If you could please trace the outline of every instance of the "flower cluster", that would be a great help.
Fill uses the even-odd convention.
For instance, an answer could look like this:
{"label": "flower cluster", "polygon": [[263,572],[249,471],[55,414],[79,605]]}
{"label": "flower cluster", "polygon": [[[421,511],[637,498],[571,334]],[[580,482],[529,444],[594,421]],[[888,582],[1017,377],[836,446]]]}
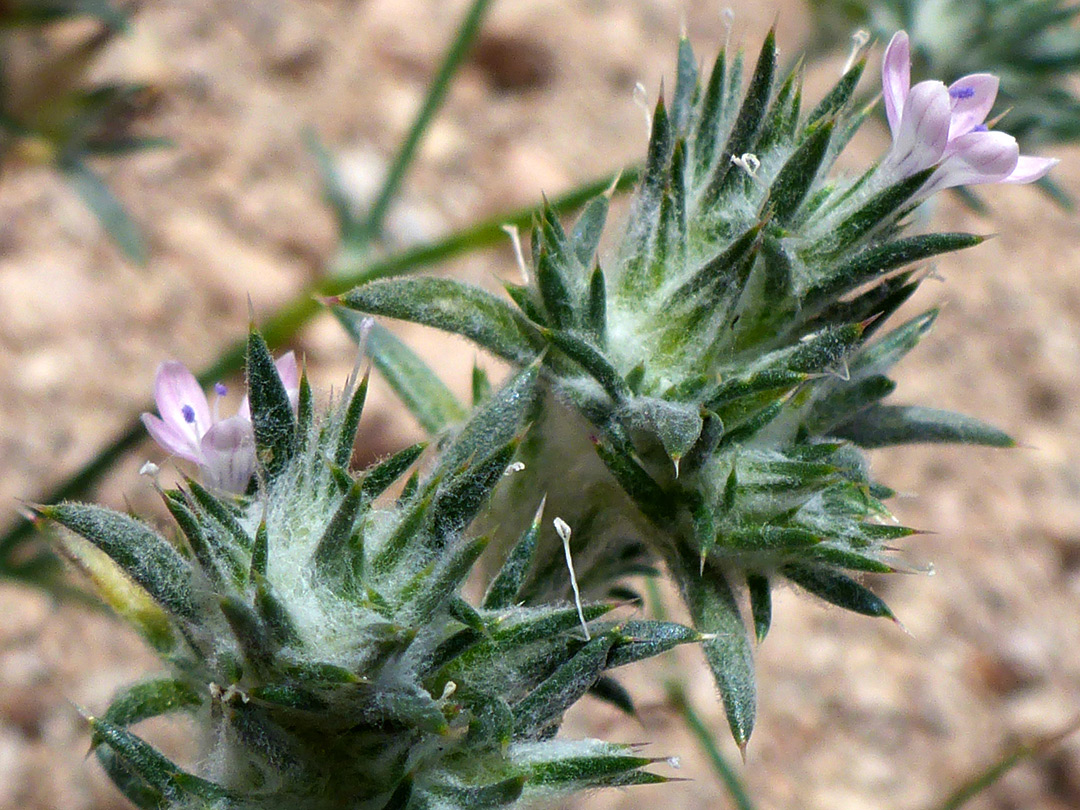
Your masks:
{"label": "flower cluster", "polygon": [[[179,361],[168,361],[159,366],[155,381],[155,400],[160,416],[144,412],[141,418],[146,429],[158,444],[174,455],[197,464],[207,485],[224,492],[241,493],[245,491],[255,468],[255,445],[248,396],[244,397],[236,415],[221,419],[218,400],[211,405],[194,375]],[[289,352],[277,360],[275,365],[295,411],[299,390],[299,371],[294,352]],[[226,387],[220,382],[213,386],[218,399],[228,393]]]}
{"label": "flower cluster", "polygon": [[882,81],[886,113],[894,144],[881,166],[882,177],[890,184],[936,165],[937,169],[920,191],[920,195],[926,197],[937,191],[952,187],[991,183],[1029,183],[1044,177],[1059,160],[1020,155],[1016,138],[1006,133],[992,130],[984,123],[997,97],[999,78],[987,73],[971,74],[960,78],[947,87],[942,81],[927,80],[910,87],[911,60],[908,34],[902,30],[894,35],[883,56]]}

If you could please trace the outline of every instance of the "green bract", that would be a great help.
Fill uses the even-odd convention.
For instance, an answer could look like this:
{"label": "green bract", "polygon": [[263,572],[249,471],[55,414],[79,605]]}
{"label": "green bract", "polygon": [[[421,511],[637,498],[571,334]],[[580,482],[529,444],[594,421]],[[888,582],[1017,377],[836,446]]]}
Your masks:
{"label": "green bract", "polygon": [[[743,90],[743,56],[722,53],[702,81],[688,41],[680,44],[675,92],[656,106],[644,171],[621,239],[610,255],[597,253],[609,200],[597,197],[568,231],[549,208],[534,226],[529,284],[507,286],[508,299],[443,278],[376,280],[340,297],[341,308],[418,322],[461,334],[519,368],[540,363],[544,394],[520,456],[526,468],[492,504],[491,525],[525,524],[532,510],[527,493],[548,492],[548,510],[570,524],[575,560],[620,560],[647,546],[674,574],[698,631],[710,634],[703,647],[720,689],[735,740],[744,746],[753,728],[755,705],[751,634],[763,640],[770,624],[772,586],[783,579],[836,605],[871,616],[892,617],[887,605],[856,580],[861,572],[893,572],[890,545],[913,531],[893,524],[881,500],[891,492],[871,479],[861,448],[924,441],[1010,445],[1009,437],[972,419],[922,408],[884,404],[894,387],[887,373],[929,330],[936,313],[928,312],[888,331],[884,325],[922,280],[912,264],[981,242],[970,234],[905,235],[907,220],[933,167],[888,185],[871,168],[857,178],[836,177],[830,169],[869,111],[851,102],[865,62],[857,62],[821,101],[804,112],[800,68],[778,77],[774,36],[770,32]],[[415,359],[405,361],[374,352],[377,362],[417,374]],[[563,549],[544,541],[539,552],[555,565]],[[615,584],[611,578],[580,583],[591,594]],[[749,596],[749,616],[739,607],[743,593]]]}
{"label": "green bract", "polygon": [[[466,531],[517,455],[535,404],[539,368],[527,366],[471,416],[435,457],[427,473],[413,472],[396,502],[386,502],[385,491],[418,462],[423,446],[408,448],[357,475],[347,471],[367,383],[351,384],[329,414],[317,417],[305,376],[295,414],[262,337],[252,332],[248,346],[249,394],[258,462],[255,482],[246,496],[221,495],[193,481],[161,494],[180,531],[172,538],[127,515],[75,502],[40,508],[42,515],[68,528],[63,551],[92,578],[104,599],[139,629],[168,665],[168,675],[130,687],[90,723],[96,755],[124,794],[141,808],[370,808],[374,810],[511,807],[523,799],[591,788],[665,782],[643,768],[655,761],[624,745],[554,739],[565,710],[589,691],[627,707],[628,695],[605,672],[702,637],[696,631],[668,622],[611,620],[614,602],[544,603],[529,594],[546,575],[535,566],[541,495],[530,498],[531,520],[514,543],[478,607],[460,593],[489,539]],[[190,713],[201,745],[199,773],[183,770],[127,729],[142,719],[177,711]]]}

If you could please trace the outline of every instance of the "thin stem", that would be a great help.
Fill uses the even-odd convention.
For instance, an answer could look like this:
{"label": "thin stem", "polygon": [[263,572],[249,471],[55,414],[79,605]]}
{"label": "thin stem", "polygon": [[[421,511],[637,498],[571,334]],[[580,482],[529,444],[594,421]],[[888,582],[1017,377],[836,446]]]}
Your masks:
{"label": "thin stem", "polygon": [[754,806],[736,772],[720,752],[710,731],[703,721],[690,704],[681,681],[671,680],[665,684],[669,700],[707,755],[714,769],[726,788],[738,810],[754,810]]}
{"label": "thin stem", "polygon": [[361,243],[377,237],[381,231],[388,210],[414,158],[420,142],[435,114],[443,102],[451,82],[480,29],[482,20],[491,0],[474,0],[459,28],[438,72],[428,89],[427,95],[406,137],[402,143],[387,176],[360,232]]}
{"label": "thin stem", "polygon": [[1030,743],[1022,744],[1005,752],[998,760],[957,788],[940,804],[935,806],[935,810],[957,810],[985,791],[1016,766],[1055,746],[1068,737],[1080,730],[1080,717],[1060,732],[1039,738]]}
{"label": "thin stem", "polygon": [[[261,331],[270,348],[277,348],[295,336],[310,319],[323,309],[314,297],[336,295],[367,281],[409,273],[469,252],[489,247],[507,239],[501,225],[510,224],[525,228],[539,211],[536,205],[491,217],[433,242],[380,259],[344,265],[338,273],[300,291],[293,300],[271,315],[261,326]],[[135,419],[89,462],[39,499],[43,503],[54,503],[82,496],[120,457],[143,439],[145,432],[140,421]],[[240,370],[244,361],[246,342],[238,341],[198,375],[201,385],[208,386]],[[560,214],[574,210],[611,186],[614,178],[609,175],[574,189],[550,202]],[[33,524],[20,518],[0,539],[0,576],[12,567],[6,559],[14,548],[33,533]],[[625,191],[637,181],[639,171],[636,167],[623,171],[615,189]],[[139,410],[152,411],[154,403],[147,403]]]}

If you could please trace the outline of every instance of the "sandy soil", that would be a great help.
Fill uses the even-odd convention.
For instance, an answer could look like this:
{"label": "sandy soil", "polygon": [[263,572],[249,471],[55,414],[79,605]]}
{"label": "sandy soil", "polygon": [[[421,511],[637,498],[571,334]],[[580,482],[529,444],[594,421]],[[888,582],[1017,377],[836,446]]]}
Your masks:
{"label": "sandy soil", "polygon": [[[907,495],[894,504],[903,522],[936,531],[907,544],[913,563],[933,566],[934,576],[902,576],[877,583],[909,630],[828,610],[791,592],[780,595],[773,632],[759,652],[761,716],[742,772],[760,808],[927,810],[1005,746],[1064,728],[1080,711],[1080,298],[1078,223],[1029,188],[994,189],[992,218],[980,218],[943,199],[935,215],[944,229],[999,233],[990,243],[941,263],[942,284],[927,283],[916,304],[946,306],[935,333],[902,369],[899,400],[964,409],[1008,429],[1024,446],[1015,451],[912,449],[875,455],[876,473]],[[368,198],[416,107],[465,3],[415,0],[218,2],[159,0],[139,12],[132,36],[104,55],[99,73],[144,79],[158,90],[144,127],[175,139],[175,148],[100,166],[145,230],[154,256],[146,270],[125,264],[72,193],[44,169],[4,173],[0,201],[0,392],[0,504],[37,496],[90,456],[145,403],[158,361],[174,356],[197,368],[244,332],[249,294],[258,316],[285,302],[332,258],[335,235],[300,134],[310,125],[340,154],[357,200]],[[423,149],[389,229],[395,244],[423,240],[507,207],[524,205],[638,158],[646,141],[643,115],[631,98],[635,81],[655,95],[662,76],[671,76],[680,26],[710,60],[724,32],[716,3],[653,0],[505,0],[494,5],[478,55],[465,68]],[[0,584],[0,808],[100,809],[125,806],[85,754],[88,740],[74,706],[101,709],[114,689],[155,666],[136,640],[109,619],[54,605],[40,593]],[[722,807],[727,803],[698,750],[663,705],[659,684],[675,663],[638,668],[628,681],[643,710],[640,726],[591,703],[574,710],[566,732],[653,743],[656,755],[680,754],[685,783],[591,795],[575,808]],[[1063,810],[1080,806],[1080,736],[1014,771],[970,807]],[[353,360],[349,342],[325,318],[307,328],[296,343],[325,387],[340,382]],[[788,55],[796,53],[806,24],[800,6],[748,3],[737,9],[736,37],[753,48],[779,10],[779,40]],[[397,446],[419,432],[379,385],[364,427],[364,444],[372,454]],[[136,470],[156,450],[144,447],[120,464],[98,494],[111,505],[149,509],[153,495]],[[403,329],[462,391],[474,352],[420,330]],[[693,654],[681,658],[695,699],[733,759],[709,680]],[[448,271],[480,281],[512,271],[511,251],[503,248],[453,264]],[[1075,149],[1055,175],[1062,186],[1080,192]],[[869,137],[861,147],[872,157],[884,143]],[[164,728],[156,739],[178,740],[178,730]]]}

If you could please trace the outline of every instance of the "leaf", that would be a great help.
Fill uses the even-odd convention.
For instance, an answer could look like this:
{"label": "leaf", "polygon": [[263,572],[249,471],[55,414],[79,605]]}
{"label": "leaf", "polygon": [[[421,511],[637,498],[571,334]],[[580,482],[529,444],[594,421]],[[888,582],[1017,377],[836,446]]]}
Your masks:
{"label": "leaf", "polygon": [[703,576],[698,574],[698,560],[680,560],[677,573],[682,591],[695,626],[699,632],[714,636],[703,643],[704,652],[718,686],[725,708],[730,729],[738,746],[743,750],[753,731],[756,707],[756,692],[752,651],[749,638],[730,585],[721,573],[708,568]]}
{"label": "leaf", "polygon": [[812,186],[827,153],[835,122],[829,120],[812,129],[807,137],[785,163],[770,187],[768,204],[773,212],[777,222],[787,224],[792,220]]}
{"label": "leaf", "polygon": [[483,608],[489,610],[499,610],[510,606],[517,599],[525,580],[536,551],[546,498],[543,498],[530,525],[510,550],[501,568],[488,587],[482,602]]}
{"label": "leaf", "polygon": [[782,566],[781,571],[783,575],[807,591],[834,605],[854,612],[873,617],[895,618],[885,602],[870,591],[847,576],[821,568],[792,564]]}
{"label": "leaf", "polygon": [[357,594],[361,583],[351,580],[354,569],[353,554],[358,551],[362,556],[363,548],[355,548],[352,540],[357,521],[364,506],[368,503],[363,491],[363,481],[356,481],[341,501],[322,534],[312,555],[315,584],[327,586],[335,593],[342,595]]}
{"label": "leaf", "polygon": [[618,681],[608,676],[602,676],[593,685],[586,694],[613,706],[629,716],[634,717],[636,714],[632,696]]}
{"label": "leaf", "polygon": [[191,593],[192,572],[190,564],[159,534],[143,523],[120,513],[96,506],[76,503],[65,503],[54,506],[39,509],[43,517],[60,524],[84,538],[107,555],[133,580],[161,605],[179,616],[194,620],[195,611]]}
{"label": "leaf", "polygon": [[613,669],[658,655],[680,645],[701,641],[701,635],[693,629],[674,622],[662,621],[629,621],[614,630],[617,640],[612,648],[607,661],[607,669]]}
{"label": "leaf", "polygon": [[103,181],[85,162],[74,156],[69,156],[59,161],[58,168],[97,218],[106,232],[128,260],[143,267],[148,262],[148,249],[136,225]]}
{"label": "leaf", "polygon": [[258,459],[271,482],[282,473],[297,451],[296,436],[297,425],[288,394],[276,368],[274,360],[264,339],[253,327],[249,333],[247,347],[247,377],[251,417]]}
{"label": "leaf", "polygon": [[375,281],[356,288],[337,299],[341,305],[362,312],[415,322],[464,336],[496,355],[512,362],[522,364],[530,362],[536,353],[534,331],[527,321],[508,304],[483,290],[448,279],[426,277],[422,278],[398,278]]}
{"label": "leaf", "polygon": [[364,471],[362,479],[362,488],[365,498],[373,500],[383,493],[392,484],[420,457],[427,446],[427,442],[420,442],[404,449]]}
{"label": "leaf", "polygon": [[877,228],[887,223],[912,197],[925,183],[937,167],[931,167],[905,178],[875,194],[822,237],[809,252],[813,254],[821,254],[824,258],[833,259],[843,255]]}
{"label": "leaf", "polygon": [[445,783],[441,784],[437,783],[425,785],[425,790],[448,802],[447,806],[485,810],[489,808],[503,808],[513,804],[521,797],[527,777],[515,776],[496,783],[478,786],[467,786]]}
{"label": "leaf", "polygon": [[771,624],[771,584],[766,576],[750,572],[747,576],[747,584],[750,600],[756,639],[759,644],[765,640]]}
{"label": "leaf", "polygon": [[705,207],[714,205],[728,186],[726,182],[732,166],[730,157],[739,156],[751,149],[768,107],[768,102],[771,95],[776,67],[775,29],[770,29],[762,48],[737,118],[721,154],[719,163],[705,191],[701,205]]}
{"label": "leaf", "polygon": [[340,430],[336,450],[333,457],[334,464],[343,469],[347,469],[353,455],[357,431],[366,399],[369,380],[369,375],[365,374],[354,391],[352,391],[348,404],[341,417]]}
{"label": "leaf", "polygon": [[895,240],[863,250],[814,279],[804,295],[804,306],[815,307],[834,300],[856,288],[892,270],[945,253],[957,251],[978,245],[985,241],[985,237],[962,233],[939,233],[914,236]]}
{"label": "leaf", "polygon": [[852,98],[866,65],[865,57],[860,59],[848,69],[837,83],[822,99],[808,116],[806,122],[808,128],[816,123],[833,115],[842,112]]}
{"label": "leaf", "polygon": [[915,406],[892,406],[878,405],[864,411],[855,418],[832,431],[835,436],[848,439],[865,448],[876,448],[901,444],[924,443],[949,443],[972,444],[1003,448],[1015,447],[1015,443],[1007,434],[975,418],[947,411]]}
{"label": "leaf", "polygon": [[610,201],[607,194],[602,194],[590,201],[580,216],[570,234],[570,241],[574,254],[581,265],[586,268],[591,264],[598,248],[608,212]]}
{"label": "leaf", "polygon": [[368,331],[366,350],[373,363],[409,411],[429,435],[438,434],[449,426],[463,421],[468,413],[465,408],[427,365],[389,330],[377,323]]}
{"label": "leaf", "polygon": [[630,390],[625,381],[602,353],[579,336],[569,331],[541,329],[541,335],[585,370],[617,404],[630,397]]}
{"label": "leaf", "polygon": [[589,690],[604,671],[608,654],[617,639],[613,634],[606,634],[590,640],[568,661],[560,665],[553,674],[514,706],[515,732],[517,736],[530,736],[557,719]]}
{"label": "leaf", "polygon": [[203,699],[188,683],[172,678],[157,678],[132,685],[124,689],[112,701],[104,716],[105,720],[118,726],[126,727],[150,718],[173,712],[197,707],[203,703]]}
{"label": "leaf", "polygon": [[693,103],[698,86],[697,63],[690,42],[686,37],[682,36],[679,41],[677,62],[676,83],[671,105],[671,116],[674,129],[677,134],[685,134],[690,121]]}

